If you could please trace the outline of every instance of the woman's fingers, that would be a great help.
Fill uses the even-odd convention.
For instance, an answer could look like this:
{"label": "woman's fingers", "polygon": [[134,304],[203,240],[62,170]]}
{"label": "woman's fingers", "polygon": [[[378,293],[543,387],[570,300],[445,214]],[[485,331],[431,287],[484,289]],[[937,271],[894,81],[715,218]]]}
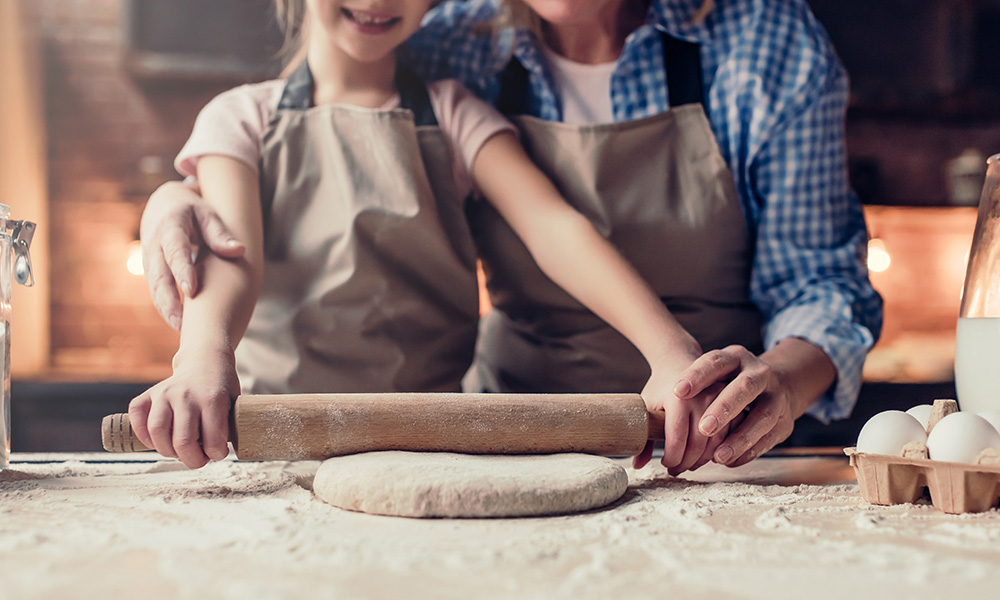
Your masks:
{"label": "woman's fingers", "polygon": [[709,437],[701,456],[690,468],[691,471],[695,471],[713,460],[715,452],[719,446],[723,443],[725,437],[722,433]]}
{"label": "woman's fingers", "polygon": [[[714,457],[717,462],[731,466],[736,466],[735,462],[749,456],[744,462],[754,459],[779,441],[777,440],[762,451],[759,442],[766,442],[774,436],[768,436],[780,423],[782,411],[779,400],[774,396],[765,395],[758,398],[744,420],[726,439],[716,451]],[[790,415],[786,414],[784,418],[789,424],[788,432],[781,439],[790,434]]]}
{"label": "woman's fingers", "polygon": [[236,239],[213,208],[206,203],[201,203],[194,206],[195,221],[200,232],[200,238],[212,252],[223,258],[237,258],[244,255],[246,249],[244,245]]}
{"label": "woman's fingers", "polygon": [[[154,305],[163,318],[175,329],[179,329],[182,311],[181,298],[176,288],[182,281],[181,276],[190,277],[184,271],[183,262],[190,264],[190,216],[187,211],[193,201],[201,200],[180,182],[167,182],[154,191],[147,202],[140,224],[140,236],[145,277]],[[174,268],[169,261],[183,259],[185,253],[188,257]]]}
{"label": "woman's fingers", "polygon": [[161,316],[174,330],[179,331],[181,322],[182,306],[175,279],[159,247],[154,250],[149,250],[144,242],[142,252],[144,273],[148,288],[155,307]]}
{"label": "woman's fingers", "polygon": [[764,364],[754,357],[755,364],[743,365],[739,374],[723,388],[714,401],[706,410],[699,424],[699,430],[706,435],[714,435],[723,429],[729,422],[758,398],[766,392],[770,379],[767,372],[759,368],[756,363]]}
{"label": "woman's fingers", "polygon": [[194,263],[200,249],[198,243],[194,240],[200,240],[200,234],[194,230],[194,224],[189,215],[178,213],[175,219],[163,222],[156,232],[161,244],[160,250],[173,279],[177,282],[185,296],[193,297],[197,289],[197,276]]}
{"label": "woman's fingers", "polygon": [[728,375],[737,370],[740,366],[741,358],[735,350],[742,348],[734,346],[721,350],[712,350],[700,356],[686,369],[681,374],[674,388],[675,395],[679,398],[692,398],[703,391],[714,383],[726,379]]}

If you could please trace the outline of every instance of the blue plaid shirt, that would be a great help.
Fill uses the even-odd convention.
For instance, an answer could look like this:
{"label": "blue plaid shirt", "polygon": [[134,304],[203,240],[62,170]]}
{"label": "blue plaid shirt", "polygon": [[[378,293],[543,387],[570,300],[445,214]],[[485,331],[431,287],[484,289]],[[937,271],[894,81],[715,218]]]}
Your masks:
{"label": "blue plaid shirt", "polygon": [[[847,181],[844,122],[848,92],[846,74],[826,35],[803,0],[716,0],[716,7],[700,25],[690,19],[702,0],[652,0],[644,25],[629,35],[612,77],[611,92],[615,121],[624,121],[656,114],[669,108],[661,32],[699,44],[707,113],[722,154],[730,166],[756,246],[751,278],[751,298],[764,315],[766,348],[788,337],[805,338],[822,348],[837,366],[838,381],[831,391],[808,411],[822,421],[849,416],[858,395],[864,358],[882,328],[882,301],[869,282],[865,261],[867,235],[862,210]],[[535,37],[527,31],[509,29],[492,35],[487,27],[497,12],[497,0],[448,1],[428,14],[421,29],[411,39],[402,57],[427,81],[455,77],[483,99],[495,103],[500,88],[496,75],[514,55],[529,72],[531,114],[544,120],[561,121],[560,101]]]}

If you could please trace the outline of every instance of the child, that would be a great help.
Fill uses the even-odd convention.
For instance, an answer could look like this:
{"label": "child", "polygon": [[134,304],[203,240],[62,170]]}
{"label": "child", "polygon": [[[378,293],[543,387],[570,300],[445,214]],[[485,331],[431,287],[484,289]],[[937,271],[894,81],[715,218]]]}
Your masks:
{"label": "child", "polygon": [[291,32],[301,29],[305,60],[286,80],[244,86],[221,95],[204,109],[176,163],[183,174],[197,176],[204,197],[247,248],[243,258],[227,260],[208,254],[201,263],[202,292],[187,300],[173,375],[132,401],[128,412],[137,435],[146,445],[195,469],[227,455],[229,402],[242,391],[250,393],[417,391],[456,391],[472,357],[478,309],[474,248],[461,202],[473,187],[502,215],[531,252],[545,274],[628,338],[649,362],[653,372],[643,392],[648,404],[667,410],[667,443],[702,451],[712,442],[694,429],[705,403],[678,402],[670,390],[679,373],[701,354],[699,346],[588,220],[572,209],[528,158],[508,122],[452,80],[426,86],[396,67],[396,49],[419,25],[432,0],[398,0],[390,4],[331,0],[278,0],[279,12]]}

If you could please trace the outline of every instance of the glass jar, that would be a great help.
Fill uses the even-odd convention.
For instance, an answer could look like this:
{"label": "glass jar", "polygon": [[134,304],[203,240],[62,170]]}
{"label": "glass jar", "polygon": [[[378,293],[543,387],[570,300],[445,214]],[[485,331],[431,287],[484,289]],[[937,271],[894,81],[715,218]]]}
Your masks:
{"label": "glass jar", "polygon": [[959,405],[962,411],[980,412],[991,409],[1000,409],[1000,153],[988,158],[985,181],[980,200],[970,253],[956,334],[955,379]]}
{"label": "glass jar", "polygon": [[10,220],[10,208],[0,203],[0,376],[2,376],[2,397],[0,403],[0,469],[6,468],[9,463],[11,426],[10,420],[10,341],[12,285],[14,281],[23,285],[30,286],[34,283],[29,251],[30,244],[35,230],[35,224],[27,221]]}

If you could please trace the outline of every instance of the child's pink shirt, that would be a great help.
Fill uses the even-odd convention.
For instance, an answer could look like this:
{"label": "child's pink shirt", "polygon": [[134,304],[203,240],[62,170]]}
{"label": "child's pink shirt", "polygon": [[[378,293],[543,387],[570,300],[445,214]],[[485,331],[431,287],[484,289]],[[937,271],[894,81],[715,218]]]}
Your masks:
{"label": "child's pink shirt", "polygon": [[[260,142],[268,125],[275,113],[285,84],[285,80],[272,80],[261,83],[244,85],[225,92],[216,97],[203,108],[196,121],[191,135],[175,160],[175,167],[183,176],[197,176],[197,164],[199,157],[207,155],[223,155],[239,160],[257,170],[260,157]],[[512,124],[495,109],[474,96],[456,80],[446,80],[428,84],[427,90],[439,126],[449,143],[454,157],[454,170],[459,193],[463,197],[473,189],[470,173],[476,155],[487,139],[502,131],[516,132]],[[399,107],[398,95],[384,106],[377,110],[386,110]]]}

